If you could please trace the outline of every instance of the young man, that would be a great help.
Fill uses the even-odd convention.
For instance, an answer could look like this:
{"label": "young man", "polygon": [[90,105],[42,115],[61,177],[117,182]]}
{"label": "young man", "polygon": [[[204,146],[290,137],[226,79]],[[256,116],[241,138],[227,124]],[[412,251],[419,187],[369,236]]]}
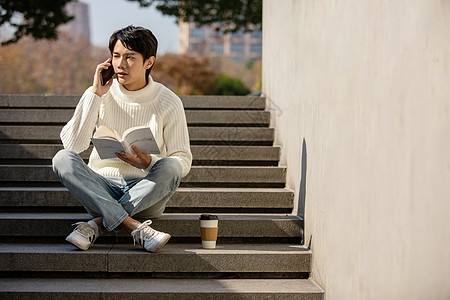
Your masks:
{"label": "young man", "polygon": [[[185,115],[181,100],[166,87],[153,81],[150,72],[156,60],[157,40],[150,30],[139,27],[130,26],[114,32],[109,41],[109,47],[112,57],[97,66],[92,87],[88,88],[80,99],[72,118],[63,128],[60,135],[65,149],[58,152],[53,159],[53,170],[64,185],[81,203],[94,218],[88,222],[80,222],[66,240],[83,250],[87,250],[103,231],[111,231],[120,226],[131,234],[132,238],[148,251],[155,252],[168,242],[170,234],[157,231],[150,227],[151,219],[141,223],[135,219],[150,219],[159,217],[164,210],[167,202],[179,185],[181,180],[190,170],[192,159]],[[136,147],[132,148],[135,153],[116,153],[117,158],[109,159],[101,159],[94,147],[87,166],[78,154],[88,148],[94,130],[102,125],[109,127],[121,134],[127,129],[136,126],[148,126],[152,130],[161,152],[160,156],[143,153]],[[112,65],[118,79],[110,79],[105,85],[101,84],[100,71]]]}

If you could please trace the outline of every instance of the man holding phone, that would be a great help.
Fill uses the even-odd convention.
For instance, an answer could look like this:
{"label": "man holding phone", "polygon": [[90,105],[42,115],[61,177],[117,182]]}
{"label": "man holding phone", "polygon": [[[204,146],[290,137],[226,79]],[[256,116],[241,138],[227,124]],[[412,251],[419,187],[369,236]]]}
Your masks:
{"label": "man holding phone", "polygon": [[[73,232],[67,236],[66,240],[83,250],[87,250],[102,232],[114,230],[119,227],[128,231],[134,240],[148,251],[155,252],[167,243],[171,235],[156,230],[150,227],[151,219],[157,218],[163,213],[166,204],[190,169],[192,161],[186,120],[182,102],[176,95],[163,85],[153,81],[150,73],[156,59],[157,40],[150,30],[140,27],[129,26],[113,33],[109,42],[109,47],[112,57],[97,66],[92,86],[85,91],[76,108],[73,117],[63,128],[60,134],[64,149],[58,152],[53,159],[53,170],[61,181],[94,218],[88,222],[79,222]],[[160,155],[142,153],[137,147],[133,146],[134,153],[116,153],[117,158],[101,160],[94,147],[87,165],[78,154],[88,148],[93,131],[101,125],[107,126],[122,134],[126,129],[137,126],[149,126],[161,151]],[[150,219],[142,223],[136,219]],[[115,72],[117,79],[111,78]]]}

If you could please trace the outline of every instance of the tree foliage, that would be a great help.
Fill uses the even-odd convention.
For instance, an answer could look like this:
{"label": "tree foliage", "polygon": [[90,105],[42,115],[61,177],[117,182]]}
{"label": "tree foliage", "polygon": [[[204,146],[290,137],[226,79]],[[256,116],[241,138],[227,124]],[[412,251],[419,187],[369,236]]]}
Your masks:
{"label": "tree foliage", "polygon": [[0,26],[7,24],[14,28],[15,32],[12,38],[1,43],[3,45],[16,42],[23,37],[28,35],[33,37],[36,39],[57,39],[57,32],[56,30],[59,25],[66,23],[73,19],[73,16],[69,16],[65,10],[65,5],[74,0],[41,0],[37,1],[33,0],[0,0]]}
{"label": "tree foliage", "polygon": [[211,63],[218,74],[222,73],[232,77],[238,78],[242,81],[245,86],[251,89],[251,92],[257,92],[261,90],[261,84],[262,62],[260,61],[249,60],[245,62],[237,62],[229,58],[225,57],[215,57],[211,59]]}
{"label": "tree foliage", "polygon": [[250,93],[251,92],[243,83],[239,78],[230,76],[223,73],[219,75],[217,79],[216,88],[214,92],[215,95],[246,95]]}
{"label": "tree foliage", "polygon": [[62,34],[57,41],[41,40],[37,41],[29,37],[25,37],[20,42],[0,47],[0,63],[3,69],[7,71],[0,81],[0,94],[80,94],[92,83],[96,65],[110,55],[106,48],[102,49],[90,46],[88,41],[80,39],[74,44],[68,35]]}
{"label": "tree foliage", "polygon": [[[193,22],[200,26],[216,23],[221,25],[223,32],[234,32],[241,29],[245,31],[256,29],[261,29],[262,17],[262,0],[147,0],[127,0],[133,2],[138,2],[142,8],[155,5],[155,8],[165,15],[174,16],[178,19],[185,21]],[[56,39],[58,35],[57,27],[68,22],[73,19],[73,16],[69,16],[65,10],[66,4],[75,0],[0,0],[0,25],[9,24],[15,31],[12,38],[6,41],[2,42],[2,45],[16,42],[25,36],[31,36],[37,39]]]}
{"label": "tree foliage", "polygon": [[144,7],[150,6],[154,4],[159,11],[165,15],[173,16],[186,22],[193,22],[200,26],[216,23],[221,24],[223,32],[235,32],[241,29],[247,31],[257,29],[261,29],[262,19],[262,0],[172,0],[129,0],[127,1],[137,2]]}
{"label": "tree foliage", "polygon": [[[0,47],[0,64],[7,72],[0,82],[0,94],[82,94],[92,83],[96,65],[104,61],[111,53],[106,49],[90,46],[86,40],[79,39],[75,43],[66,34],[61,34],[60,38],[56,41],[40,40],[36,41],[29,37],[25,37],[20,42]],[[222,94],[247,94],[248,91],[239,80],[222,75],[218,75],[214,64],[207,57],[193,57],[186,55],[166,54],[158,57],[152,75],[155,81],[162,83],[178,94],[187,95]]]}
{"label": "tree foliage", "polygon": [[165,54],[157,59],[154,70],[152,70],[152,75],[155,80],[162,83],[178,94],[187,95],[200,95],[213,93],[216,86],[217,78],[217,74],[207,58],[205,57],[192,57],[188,55]]}
{"label": "tree foliage", "polygon": [[178,94],[183,95],[246,95],[251,92],[238,76],[231,76],[221,72],[218,70],[217,63],[212,61],[206,57],[195,57],[187,55],[166,54],[157,58],[155,67],[152,71],[152,77],[158,82],[162,83]]}

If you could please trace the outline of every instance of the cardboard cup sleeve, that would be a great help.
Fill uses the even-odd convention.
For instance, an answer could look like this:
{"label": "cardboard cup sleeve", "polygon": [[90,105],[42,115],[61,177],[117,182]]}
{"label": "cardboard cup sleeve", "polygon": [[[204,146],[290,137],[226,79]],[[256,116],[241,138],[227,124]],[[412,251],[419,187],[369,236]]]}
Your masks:
{"label": "cardboard cup sleeve", "polygon": [[202,247],[208,249],[213,249],[216,247],[216,243],[218,234],[218,217],[216,216],[206,215],[202,215],[200,218],[200,225],[201,233]]}

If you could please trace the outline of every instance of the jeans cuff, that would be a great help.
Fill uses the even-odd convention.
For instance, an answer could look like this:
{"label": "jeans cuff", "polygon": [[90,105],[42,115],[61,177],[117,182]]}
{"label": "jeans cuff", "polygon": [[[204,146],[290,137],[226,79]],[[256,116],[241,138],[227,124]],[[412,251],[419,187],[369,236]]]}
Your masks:
{"label": "jeans cuff", "polygon": [[120,217],[117,221],[112,224],[113,225],[108,226],[105,224],[104,223],[105,228],[109,231],[113,231],[115,229],[125,220],[128,215],[126,212],[124,215]]}

